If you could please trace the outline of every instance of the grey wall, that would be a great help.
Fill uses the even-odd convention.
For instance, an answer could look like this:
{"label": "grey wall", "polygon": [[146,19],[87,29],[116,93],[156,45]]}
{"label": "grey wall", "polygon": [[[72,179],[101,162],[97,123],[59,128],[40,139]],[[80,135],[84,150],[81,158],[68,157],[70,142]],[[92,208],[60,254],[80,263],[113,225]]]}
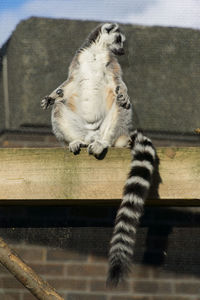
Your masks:
{"label": "grey wall", "polygon": [[[135,125],[149,131],[162,132],[192,133],[200,124],[200,31],[185,29],[153,27],[144,27],[128,25],[123,25],[122,28],[125,32],[127,37],[126,55],[120,59],[124,75],[135,110]],[[67,78],[68,67],[76,49],[80,47],[85,38],[98,23],[92,22],[73,21],[57,19],[31,18],[20,23],[12,35],[5,52],[8,60],[8,83],[10,118],[9,123],[10,129],[19,129],[25,126],[38,127],[42,125],[50,126],[50,111],[41,111],[40,106],[40,99],[51,91]],[[5,115],[3,107],[2,74],[0,74],[0,96],[1,114]],[[0,129],[4,127],[3,115],[1,116]]]}

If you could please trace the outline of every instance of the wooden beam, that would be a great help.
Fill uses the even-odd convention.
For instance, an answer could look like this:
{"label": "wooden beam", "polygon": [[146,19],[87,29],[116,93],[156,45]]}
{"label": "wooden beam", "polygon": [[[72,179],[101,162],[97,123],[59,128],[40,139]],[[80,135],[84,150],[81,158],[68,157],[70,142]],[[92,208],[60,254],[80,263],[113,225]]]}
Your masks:
{"label": "wooden beam", "polygon": [[64,298],[59,295],[54,288],[53,288],[45,281],[39,276],[26,264],[14,253],[4,241],[0,236],[0,260],[1,264],[3,264],[24,286],[26,288],[38,299],[41,300],[64,300]]}
{"label": "wooden beam", "polygon": [[[0,149],[0,204],[42,204],[55,205],[62,204],[91,203],[90,201],[97,203],[114,203],[121,198],[123,186],[128,172],[131,157],[129,149],[122,149],[114,148],[110,149],[104,159],[98,160],[92,156],[88,155],[87,150],[83,148],[80,154],[75,156],[67,150],[62,148],[40,148],[15,149]],[[162,182],[159,186],[159,193],[160,199],[153,197],[146,203],[153,205],[200,205],[200,148],[196,147],[174,148],[166,148],[164,147],[157,150],[160,161],[160,165],[159,169]]]}

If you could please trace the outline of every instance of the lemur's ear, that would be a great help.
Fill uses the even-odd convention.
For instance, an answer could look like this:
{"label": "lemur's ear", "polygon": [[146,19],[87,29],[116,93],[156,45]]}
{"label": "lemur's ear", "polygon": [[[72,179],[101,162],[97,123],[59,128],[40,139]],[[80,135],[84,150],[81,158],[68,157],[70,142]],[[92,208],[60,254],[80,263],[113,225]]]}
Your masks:
{"label": "lemur's ear", "polygon": [[105,23],[102,27],[102,32],[105,33],[109,33],[115,29],[119,28],[118,27],[118,25],[113,23]]}

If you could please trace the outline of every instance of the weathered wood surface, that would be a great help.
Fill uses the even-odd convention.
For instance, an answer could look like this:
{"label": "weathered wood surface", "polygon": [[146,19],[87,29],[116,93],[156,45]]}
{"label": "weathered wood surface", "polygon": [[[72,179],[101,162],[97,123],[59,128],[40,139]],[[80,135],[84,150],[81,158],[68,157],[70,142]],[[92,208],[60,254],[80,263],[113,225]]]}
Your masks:
{"label": "weathered wood surface", "polygon": [[[86,149],[82,149],[81,153],[75,156],[67,150],[62,148],[53,148],[29,149],[0,149],[0,204],[24,203],[29,204],[45,204],[87,203],[90,201],[113,203],[121,198],[123,186],[129,169],[130,158],[130,151],[127,149],[119,149],[113,148],[109,150],[106,156],[103,160],[98,160],[92,156],[89,156]],[[186,148],[158,148],[158,156],[160,160],[160,165],[159,169],[162,182],[159,187],[159,193],[160,199],[150,199],[147,204],[172,205],[200,205],[200,148],[196,147]]]}

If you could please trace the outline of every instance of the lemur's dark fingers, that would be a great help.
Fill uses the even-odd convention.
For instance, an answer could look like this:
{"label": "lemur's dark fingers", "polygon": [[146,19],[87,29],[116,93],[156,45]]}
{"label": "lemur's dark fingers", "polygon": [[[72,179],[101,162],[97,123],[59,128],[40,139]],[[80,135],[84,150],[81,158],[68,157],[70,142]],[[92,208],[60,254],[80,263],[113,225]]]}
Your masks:
{"label": "lemur's dark fingers", "polygon": [[131,105],[129,96],[128,95],[125,103],[125,107],[126,109],[130,109],[130,107]]}
{"label": "lemur's dark fingers", "polygon": [[115,90],[115,93],[118,94],[120,89],[120,86],[118,85]]}
{"label": "lemur's dark fingers", "polygon": [[46,110],[48,106],[47,103],[46,99],[42,99],[41,102],[41,108],[45,110]]}
{"label": "lemur's dark fingers", "polygon": [[118,105],[123,107],[127,109],[131,108],[130,107],[130,99],[128,95],[124,96],[123,94],[119,94],[117,97],[117,99]]}
{"label": "lemur's dark fingers", "polygon": [[125,108],[128,109],[130,109],[131,105],[129,101],[128,104],[127,102]]}
{"label": "lemur's dark fingers", "polygon": [[45,110],[49,108],[49,106],[54,104],[55,100],[55,99],[48,96],[45,96],[44,99],[41,100],[41,108]]}

